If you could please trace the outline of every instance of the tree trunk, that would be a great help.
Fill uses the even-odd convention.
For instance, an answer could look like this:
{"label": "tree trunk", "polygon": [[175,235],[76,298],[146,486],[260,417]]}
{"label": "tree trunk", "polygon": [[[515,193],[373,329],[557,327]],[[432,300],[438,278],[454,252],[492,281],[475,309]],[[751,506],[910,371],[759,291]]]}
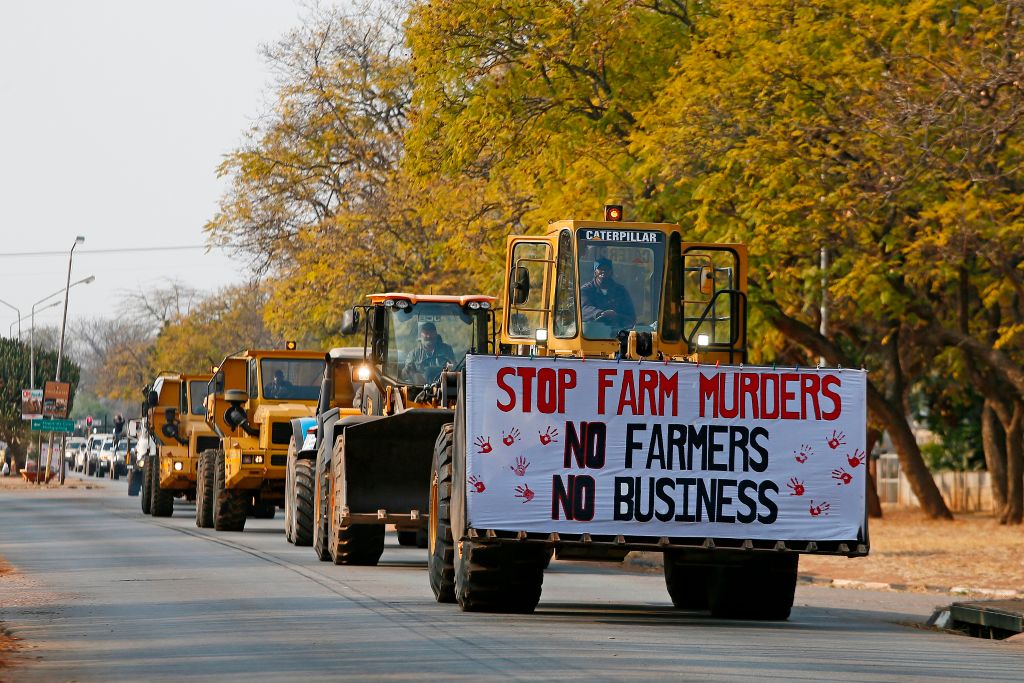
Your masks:
{"label": "tree trunk", "polygon": [[873,428],[869,428],[867,434],[867,442],[866,451],[868,455],[867,467],[868,475],[867,500],[867,511],[869,518],[883,518],[883,513],[878,492],[877,481],[877,461],[871,457],[878,442],[881,436],[880,430]]}
{"label": "tree trunk", "polygon": [[1006,428],[1007,480],[1007,493],[1006,502],[1001,520],[1005,524],[1021,524],[1024,520],[1024,443],[1022,443],[1022,428],[1024,428],[1024,403],[1018,400],[1014,402],[1013,416],[1010,425]]}
{"label": "tree trunk", "polygon": [[990,480],[990,486],[993,503],[993,510],[1001,513],[1006,505],[1007,495],[1007,461],[1005,433],[990,399],[986,398],[983,405],[981,432],[986,466]]}
{"label": "tree trunk", "polygon": [[[867,387],[868,408],[873,422],[883,428],[890,436],[897,451],[901,467],[922,509],[929,517],[937,519],[954,519],[923,459],[918,445],[901,406],[894,405],[868,380]],[[773,324],[780,332],[807,349],[811,353],[824,358],[833,365],[851,366],[851,361],[842,350],[806,324],[787,315],[774,302],[762,302],[761,306],[769,315]]]}

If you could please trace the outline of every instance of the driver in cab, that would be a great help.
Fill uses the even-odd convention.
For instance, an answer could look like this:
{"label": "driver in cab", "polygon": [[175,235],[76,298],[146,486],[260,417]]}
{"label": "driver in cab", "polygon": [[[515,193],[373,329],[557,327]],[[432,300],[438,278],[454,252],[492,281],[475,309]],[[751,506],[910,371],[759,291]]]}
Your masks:
{"label": "driver in cab", "polygon": [[411,352],[403,368],[403,375],[407,381],[420,384],[432,383],[448,363],[454,362],[454,352],[451,346],[443,342],[433,322],[419,323],[419,343],[416,349]]}
{"label": "driver in cab", "polygon": [[632,328],[636,322],[635,309],[629,293],[624,286],[615,281],[612,261],[607,258],[598,258],[594,264],[594,278],[580,287],[580,291],[582,315],[585,322],[601,322],[616,330]]}

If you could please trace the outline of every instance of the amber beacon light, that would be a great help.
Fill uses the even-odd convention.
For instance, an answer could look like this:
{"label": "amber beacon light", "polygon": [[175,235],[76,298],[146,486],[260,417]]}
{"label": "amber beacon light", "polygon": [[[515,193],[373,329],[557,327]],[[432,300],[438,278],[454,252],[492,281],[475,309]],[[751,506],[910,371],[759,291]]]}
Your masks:
{"label": "amber beacon light", "polygon": [[618,222],[622,220],[622,216],[623,214],[621,205],[605,205],[604,212],[605,221],[610,222]]}

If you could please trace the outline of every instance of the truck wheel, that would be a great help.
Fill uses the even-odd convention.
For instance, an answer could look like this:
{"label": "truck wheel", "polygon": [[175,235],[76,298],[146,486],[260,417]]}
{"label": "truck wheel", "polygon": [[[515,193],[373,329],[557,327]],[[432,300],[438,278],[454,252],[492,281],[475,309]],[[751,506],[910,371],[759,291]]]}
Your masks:
{"label": "truck wheel", "polygon": [[151,502],[152,499],[151,494],[152,476],[151,472],[153,465],[154,456],[146,456],[143,464],[142,477],[142,486],[140,499],[142,512],[147,515],[150,514]]}
{"label": "truck wheel", "polygon": [[284,531],[286,540],[290,543],[294,543],[294,529],[293,514],[295,490],[294,483],[294,476],[296,460],[296,452],[295,441],[294,437],[289,442],[289,446],[286,463],[286,475],[284,495]]}
{"label": "truck wheel", "polygon": [[128,471],[128,496],[138,496],[142,487],[141,472],[134,468],[133,468]]}
{"label": "truck wheel", "polygon": [[217,449],[215,457],[213,516],[214,528],[218,531],[243,531],[249,506],[248,496],[242,496],[238,492],[226,489],[225,453]]}
{"label": "truck wheel", "polygon": [[719,618],[757,620],[785,620],[789,618],[794,598],[797,577],[798,555],[794,553],[775,554],[751,558],[740,565],[721,567],[713,577],[709,595],[709,606],[713,617]]}
{"label": "truck wheel", "polygon": [[674,606],[679,609],[694,610],[708,610],[708,598],[709,582],[713,580],[716,567],[684,562],[681,556],[668,551],[664,553],[664,573],[667,588]]}
{"label": "truck wheel", "polygon": [[314,552],[321,561],[331,561],[331,556],[329,550],[328,508],[329,504],[329,485],[328,476],[322,459],[318,458],[316,465],[316,488],[315,493],[316,499],[315,518],[313,528],[313,543]]}
{"label": "truck wheel", "polygon": [[449,424],[442,427],[434,448],[430,489],[428,528],[428,574],[431,588],[437,601],[443,603],[455,603],[454,547],[450,523],[450,507],[451,495],[453,426]]}
{"label": "truck wheel", "polygon": [[200,528],[213,528],[213,508],[214,470],[216,451],[208,450],[202,452],[200,456],[197,477],[196,502],[196,525]]}
{"label": "truck wheel", "polygon": [[158,461],[154,461],[154,465],[151,469],[152,482],[151,485],[151,514],[155,517],[170,517],[173,513],[173,504],[174,500],[172,492],[162,489],[160,482],[160,471]]}
{"label": "truck wheel", "polygon": [[293,487],[294,491],[292,511],[292,540],[296,546],[312,546],[313,538],[314,496],[315,492],[313,462],[307,459],[296,460],[293,478]]}
{"label": "truck wheel", "polygon": [[455,595],[462,611],[478,611],[520,613],[533,613],[541,595],[545,560],[549,549],[540,544],[498,543],[484,543],[465,541],[462,545],[462,554],[455,553]]}
{"label": "truck wheel", "polygon": [[400,530],[397,532],[398,542],[400,546],[415,546],[417,542],[417,530],[408,530],[404,531]]}
{"label": "truck wheel", "polygon": [[330,551],[331,558],[336,565],[376,566],[383,552],[384,546],[385,527],[381,525],[349,525],[342,528],[332,517],[330,527],[331,536]]}

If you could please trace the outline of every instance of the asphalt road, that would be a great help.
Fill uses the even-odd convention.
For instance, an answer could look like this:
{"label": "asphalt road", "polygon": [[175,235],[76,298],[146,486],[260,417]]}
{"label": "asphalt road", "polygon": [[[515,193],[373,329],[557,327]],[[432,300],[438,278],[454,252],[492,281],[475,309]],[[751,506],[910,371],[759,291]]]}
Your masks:
{"label": "asphalt road", "polygon": [[192,506],[178,506],[173,518],[156,519],[140,514],[137,498],[127,498],[125,483],[88,481],[100,488],[34,492],[0,491],[0,554],[20,572],[0,579],[0,619],[25,645],[20,667],[0,672],[17,680],[227,680],[264,681],[343,679],[437,680],[442,678],[604,680],[708,677],[715,680],[847,680],[872,681],[957,679],[1022,680],[1024,647],[934,632],[920,626],[943,597],[800,586],[792,618],[786,623],[735,623],[672,609],[660,575],[631,573],[613,565],[554,562],[546,575],[542,600],[535,615],[516,616],[461,613],[456,606],[435,604],[425,574],[425,551],[401,548],[391,535],[379,568],[338,567],[317,561],[309,548],[294,548],[283,539],[281,514],[274,520],[249,520],[245,533],[219,533],[194,527]]}

